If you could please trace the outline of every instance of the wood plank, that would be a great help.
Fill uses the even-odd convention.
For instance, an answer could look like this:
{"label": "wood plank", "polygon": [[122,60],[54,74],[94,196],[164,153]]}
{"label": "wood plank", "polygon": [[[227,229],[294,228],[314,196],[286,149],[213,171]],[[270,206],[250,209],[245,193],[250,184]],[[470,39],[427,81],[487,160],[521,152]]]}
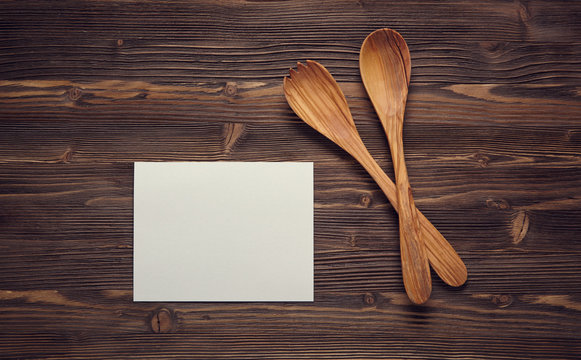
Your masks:
{"label": "wood plank", "polygon": [[[32,357],[81,357],[90,354],[109,358],[161,356],[170,353],[174,356],[202,358],[206,356],[243,357],[249,353],[259,357],[287,358],[288,347],[303,349],[303,356],[292,350],[292,357],[375,357],[399,358],[404,354],[410,358],[431,358],[434,347],[438,349],[438,356],[451,355],[473,358],[541,358],[552,355],[565,359],[574,359],[577,353],[578,324],[565,313],[579,306],[579,302],[567,297],[519,296],[484,294],[453,304],[432,299],[419,315],[401,293],[351,293],[329,294],[320,291],[316,305],[276,304],[208,304],[164,304],[162,308],[171,313],[170,334],[154,334],[149,321],[160,309],[157,304],[137,304],[127,308],[125,300],[131,295],[127,291],[79,292],[31,292],[0,293],[15,308],[6,320],[14,326],[11,333],[1,338],[0,343],[10,354]],[[37,328],[38,333],[28,335],[29,329],[17,326],[22,316]],[[349,323],[348,333],[337,333],[336,326]],[[427,332],[422,330],[429,323],[439,323],[440,327]],[[54,322],[59,322],[59,332],[54,332]],[[486,331],[492,326],[500,331]],[[31,346],[21,346],[33,339]]]}
{"label": "wood plank", "polygon": [[27,316],[40,332],[53,330],[55,321],[60,321],[59,333],[64,335],[85,329],[90,325],[96,336],[111,334],[147,334],[155,331],[148,320],[157,309],[166,308],[171,312],[172,333],[205,335],[213,331],[222,335],[246,333],[267,334],[273,330],[281,335],[306,334],[313,332],[322,335],[337,335],[336,326],[340,323],[350,324],[350,333],[355,337],[369,333],[369,329],[390,336],[389,328],[401,328],[401,334],[417,335],[423,332],[422,327],[431,322],[440,324],[430,334],[435,337],[470,335],[474,337],[493,338],[501,334],[483,331],[492,323],[503,324],[503,336],[511,337],[535,336],[549,338],[577,338],[575,331],[580,328],[574,319],[567,315],[579,307],[578,298],[570,296],[545,296],[498,293],[480,293],[453,303],[437,298],[446,292],[436,288],[434,296],[420,315],[401,292],[364,292],[354,291],[332,292],[320,291],[315,304],[275,303],[168,303],[161,304],[137,303],[127,307],[127,300],[131,298],[131,291],[112,289],[100,291],[88,290],[83,291],[61,290],[2,291],[0,295],[12,313],[6,319],[6,324],[12,326],[12,334],[27,334],[30,330],[18,321]]}
{"label": "wood plank", "polygon": [[[569,86],[579,84],[579,32],[575,27],[579,4],[567,2],[568,12],[559,11],[563,3],[551,1],[535,1],[524,3],[488,2],[477,6],[461,1],[442,3],[411,2],[402,7],[375,1],[329,1],[278,6],[274,4],[238,1],[216,3],[212,1],[158,3],[154,2],[82,2],[62,1],[57,7],[49,1],[20,2],[6,1],[1,4],[4,22],[10,26],[3,27],[4,39],[0,44],[3,55],[0,59],[0,73],[4,79],[29,79],[33,78],[68,79],[109,78],[154,79],[175,82],[191,82],[192,78],[205,81],[220,78],[226,81],[268,79],[278,79],[298,60],[309,58],[321,61],[341,80],[347,78],[358,81],[357,62],[358,51],[365,36],[374,29],[389,26],[401,32],[411,47],[414,81],[425,82],[479,83],[484,82],[537,83],[553,84],[568,81]],[[421,26],[416,19],[430,18],[430,22]],[[193,15],[176,20],[175,13]]]}
{"label": "wood plank", "polygon": [[[279,79],[298,61],[309,59],[322,62],[339,81],[359,81],[358,53],[366,32],[360,38],[348,44],[336,43],[322,39],[318,42],[261,45],[251,44],[241,50],[239,43],[213,48],[202,45],[155,43],[133,44],[127,39],[119,47],[114,40],[106,40],[104,44],[94,44],[46,45],[40,42],[23,47],[20,39],[0,42],[0,47],[4,54],[0,60],[2,78],[13,80],[48,79],[53,80],[122,79],[126,80],[189,84],[193,81],[208,82],[219,80],[223,82],[238,82],[271,81]],[[409,42],[412,59],[412,81],[418,83],[479,84],[483,83],[504,84],[558,84],[577,85],[580,76],[578,55],[581,44],[571,43],[507,42],[450,42],[446,39],[433,42]],[[30,47],[40,50],[31,53]]]}
{"label": "wood plank", "polygon": [[[89,83],[65,81],[0,81],[0,119],[5,127],[10,122],[16,122],[16,126],[28,126],[24,122],[54,122],[58,120],[74,121],[77,126],[117,123],[121,126],[129,125],[148,124],[153,121],[171,124],[179,122],[283,123],[297,123],[297,118],[288,106],[282,92],[282,75],[274,82],[219,83],[203,84],[196,83],[181,86],[129,81],[104,81]],[[407,128],[418,123],[425,124],[477,126],[515,126],[566,127],[565,140],[577,142],[581,116],[580,93],[577,88],[566,85],[524,85],[464,84],[446,85],[412,84],[406,111],[406,134],[412,131]],[[341,82],[340,85],[345,93],[357,124],[378,121],[361,83]]]}
{"label": "wood plank", "polygon": [[[272,334],[248,336],[242,337],[237,334],[214,336],[196,334],[164,336],[134,334],[90,336],[86,334],[68,334],[64,335],[44,334],[36,334],[29,337],[13,336],[0,340],[0,344],[6,344],[8,355],[62,359],[67,358],[80,358],[93,354],[112,359],[154,359],[171,354],[172,358],[204,359],[209,357],[224,358],[249,358],[248,353],[259,359],[284,359],[341,358],[374,358],[399,359],[403,356],[408,359],[437,359],[441,356],[448,357],[460,356],[467,359],[490,358],[505,360],[516,359],[545,359],[547,355],[563,359],[576,359],[577,349],[570,338],[550,339],[539,337],[517,338],[519,337],[471,338],[457,335],[452,342],[446,337],[396,335],[384,335],[389,329],[379,329],[383,331],[374,333],[374,341],[368,342],[360,337],[345,335],[318,335],[313,332],[301,335],[279,335],[275,330]],[[34,343],[20,351],[14,351],[21,343],[27,343],[29,338]],[[102,343],[110,343],[111,347],[103,347]],[[438,348],[438,356],[434,356],[434,348]]]}

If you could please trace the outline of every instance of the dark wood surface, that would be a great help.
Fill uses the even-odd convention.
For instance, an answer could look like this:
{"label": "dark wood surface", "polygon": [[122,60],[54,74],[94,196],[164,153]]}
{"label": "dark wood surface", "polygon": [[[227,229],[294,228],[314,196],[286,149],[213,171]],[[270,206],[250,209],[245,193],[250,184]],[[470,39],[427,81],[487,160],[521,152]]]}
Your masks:
{"label": "dark wood surface", "polygon": [[[581,324],[581,1],[420,2],[416,1],[65,1],[1,1],[0,10],[0,359],[72,358],[119,359],[131,358],[408,359],[580,359]],[[311,303],[133,303],[132,298],[132,223],[133,161],[311,161],[315,162],[315,301]],[[355,161],[299,120],[288,107],[282,92],[282,78],[297,61],[317,60],[329,69],[343,88],[365,143],[387,173],[394,175],[385,136],[364,91],[358,69],[358,52],[365,35],[382,26],[397,29],[407,41],[412,55],[412,76],[404,133],[407,163],[417,205],[458,251],[469,269],[469,282],[460,289],[449,288],[434,276],[433,295],[425,306],[412,306],[405,294],[400,273],[397,216],[375,184]]]}

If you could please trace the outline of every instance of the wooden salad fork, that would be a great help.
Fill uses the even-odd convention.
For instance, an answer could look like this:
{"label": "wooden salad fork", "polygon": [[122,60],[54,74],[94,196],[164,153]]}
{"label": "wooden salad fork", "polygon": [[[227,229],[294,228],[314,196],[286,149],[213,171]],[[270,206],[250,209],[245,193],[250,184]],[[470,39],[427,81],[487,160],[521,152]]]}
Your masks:
{"label": "wooden salad fork", "polygon": [[[391,154],[395,173],[395,181],[399,206],[400,246],[404,284],[407,288],[412,286],[425,293],[431,286],[431,279],[429,265],[423,239],[420,237],[415,205],[405,163],[403,144],[403,128],[404,116],[410,78],[411,66],[410,54],[406,42],[397,32],[389,29],[380,29],[372,33],[365,39],[360,52],[360,70],[363,83],[379,117],[388,139]],[[409,283],[416,280],[417,284]]]}
{"label": "wooden salad fork", "polygon": [[[284,90],[285,96],[291,108],[306,123],[345,150],[358,161],[378,184],[396,211],[399,211],[396,186],[375,161],[364,145],[357,131],[350,111],[343,93],[329,72],[321,65],[314,61],[307,61],[306,66],[298,62],[297,71],[290,69],[290,77],[284,77]],[[417,216],[420,226],[420,235],[423,239],[428,253],[428,259],[433,268],[443,281],[452,286],[460,286],[466,281],[467,275],[466,267],[455,251],[447,241],[419,210]],[[421,294],[407,293],[411,300],[416,303],[426,301]]]}

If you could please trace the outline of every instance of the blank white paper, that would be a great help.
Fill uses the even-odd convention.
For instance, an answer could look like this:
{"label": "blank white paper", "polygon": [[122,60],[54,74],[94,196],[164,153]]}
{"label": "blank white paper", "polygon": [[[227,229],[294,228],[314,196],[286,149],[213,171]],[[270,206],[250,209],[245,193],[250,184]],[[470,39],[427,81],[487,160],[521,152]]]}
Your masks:
{"label": "blank white paper", "polygon": [[278,162],[136,162],[134,170],[134,301],[313,301],[313,163]]}

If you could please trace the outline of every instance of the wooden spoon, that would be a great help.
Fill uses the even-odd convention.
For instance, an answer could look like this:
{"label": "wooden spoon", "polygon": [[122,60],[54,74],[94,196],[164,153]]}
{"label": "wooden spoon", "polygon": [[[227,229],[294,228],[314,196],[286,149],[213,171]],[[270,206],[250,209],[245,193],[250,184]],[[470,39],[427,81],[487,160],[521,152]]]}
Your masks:
{"label": "wooden spoon", "polygon": [[[313,61],[307,61],[307,65],[298,64],[298,71],[290,70],[290,78],[284,77],[284,92],[287,100],[292,109],[301,119],[352,155],[368,172],[381,188],[396,211],[399,209],[395,185],[370,155],[363,143],[357,131],[345,98],[341,90],[329,72],[321,65]],[[428,258],[432,266],[444,282],[452,286],[460,286],[466,281],[467,273],[464,264],[452,247],[431,223],[418,211],[418,219],[420,223],[420,230],[428,252]]]}
{"label": "wooden spoon", "polygon": [[[405,109],[411,73],[411,57],[407,44],[401,35],[392,29],[384,28],[372,32],[363,42],[360,53],[360,71],[364,86],[379,117],[386,133],[390,147],[396,176],[396,185],[400,201],[409,195],[409,200],[400,205],[400,222],[405,207],[407,214],[415,217],[418,212],[415,208],[407,174],[403,152],[403,138],[402,134]],[[455,252],[453,258],[450,252],[450,264],[456,274],[455,286],[459,286],[467,280],[467,269]],[[442,236],[441,240],[447,242]]]}
{"label": "wooden spoon", "polygon": [[385,130],[389,144],[395,172],[395,181],[399,206],[400,244],[405,287],[413,286],[410,281],[419,281],[418,288],[423,289],[431,288],[431,280],[428,261],[423,240],[419,235],[419,226],[416,214],[416,209],[405,163],[403,145],[403,125],[411,68],[410,54],[407,45],[402,37],[395,31],[388,29],[380,29],[369,35],[363,43],[360,54],[360,71],[364,85]]}

